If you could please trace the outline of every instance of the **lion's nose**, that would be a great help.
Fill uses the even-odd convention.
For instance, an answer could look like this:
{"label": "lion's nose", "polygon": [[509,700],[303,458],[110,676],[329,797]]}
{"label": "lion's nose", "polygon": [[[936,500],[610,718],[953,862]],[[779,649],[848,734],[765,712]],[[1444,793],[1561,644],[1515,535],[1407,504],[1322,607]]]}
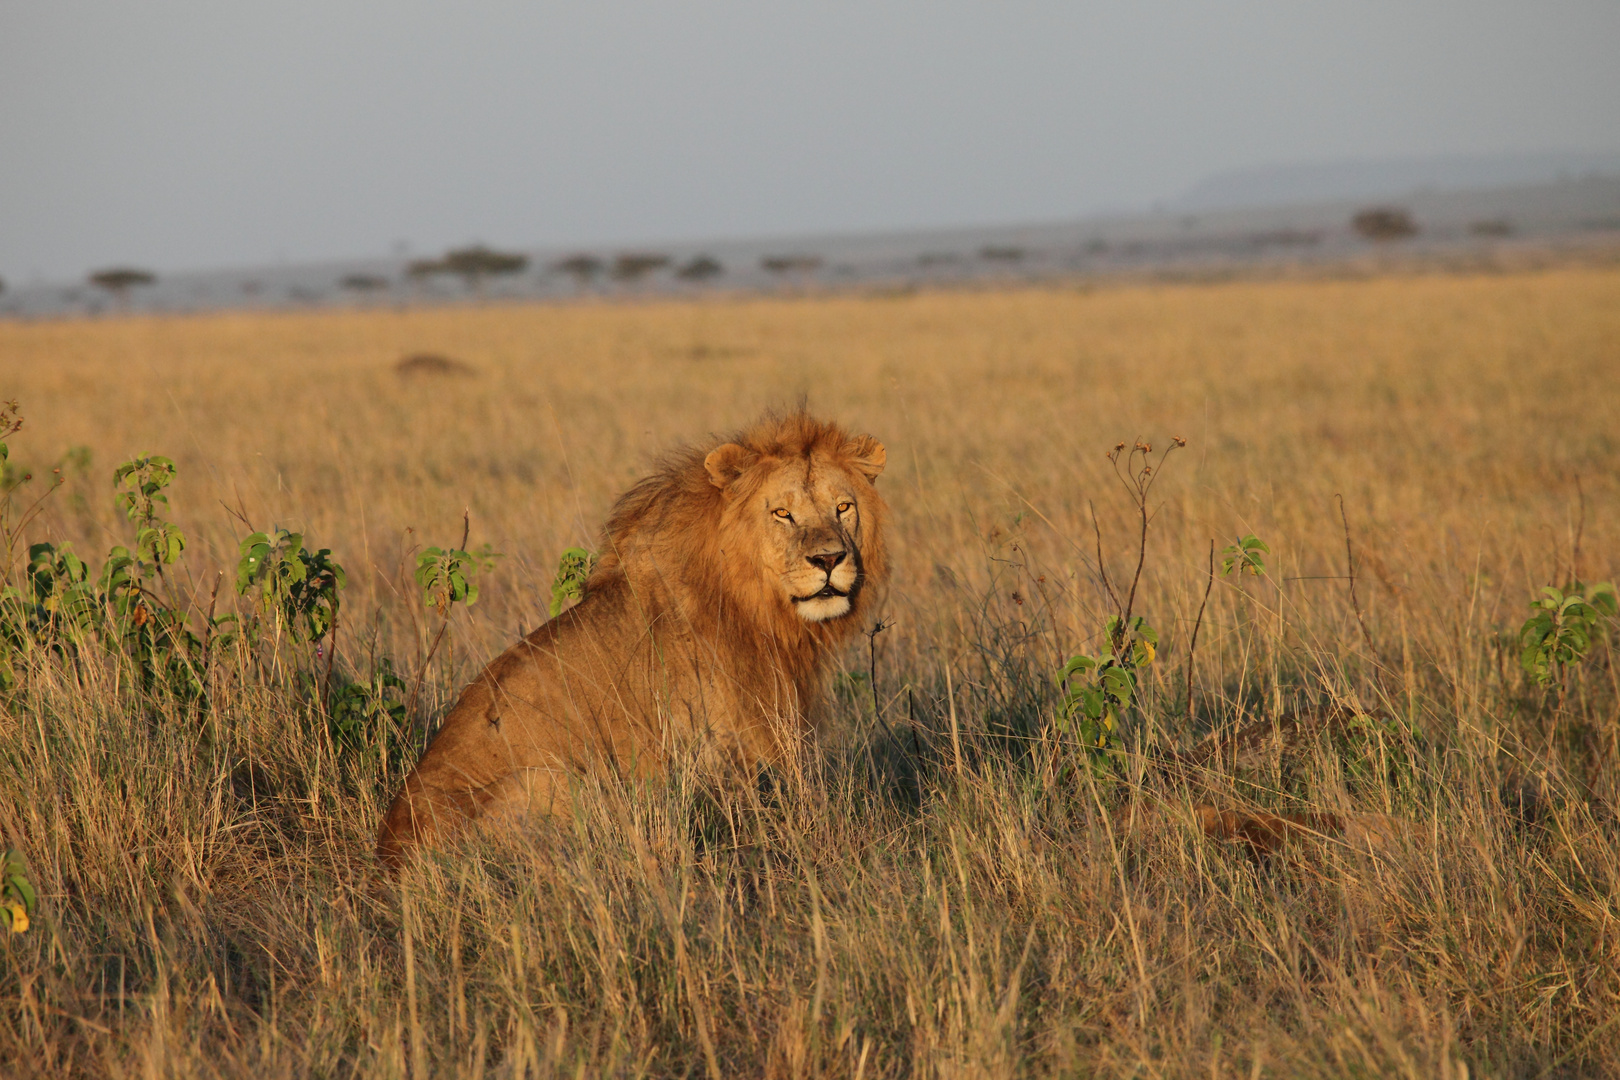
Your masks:
{"label": "lion's nose", "polygon": [[834,570],[846,557],[846,551],[835,551],[806,556],[808,562],[819,567],[830,576]]}

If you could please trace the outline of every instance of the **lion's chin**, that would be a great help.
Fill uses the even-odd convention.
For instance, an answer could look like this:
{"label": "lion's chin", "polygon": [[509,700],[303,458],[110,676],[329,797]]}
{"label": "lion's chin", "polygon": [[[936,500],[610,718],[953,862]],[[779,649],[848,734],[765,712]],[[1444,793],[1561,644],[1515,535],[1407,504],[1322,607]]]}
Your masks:
{"label": "lion's chin", "polygon": [[800,617],[809,622],[819,622],[842,617],[850,612],[852,604],[849,596],[836,594],[818,595],[796,601],[793,606]]}

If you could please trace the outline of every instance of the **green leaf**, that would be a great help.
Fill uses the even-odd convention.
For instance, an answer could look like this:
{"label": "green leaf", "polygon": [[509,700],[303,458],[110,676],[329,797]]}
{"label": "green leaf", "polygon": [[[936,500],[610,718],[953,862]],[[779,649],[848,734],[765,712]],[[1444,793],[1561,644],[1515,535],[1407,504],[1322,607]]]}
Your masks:
{"label": "green leaf", "polygon": [[262,573],[269,554],[269,538],[263,532],[255,532],[242,540],[239,546],[240,557],[237,568],[236,587],[238,593],[245,595]]}
{"label": "green leaf", "polygon": [[1076,655],[1070,659],[1060,671],[1056,677],[1057,684],[1060,688],[1068,682],[1073,676],[1085,674],[1098,667],[1098,661],[1089,655]]}
{"label": "green leaf", "polygon": [[21,901],[27,914],[37,909],[37,895],[26,874],[26,865],[21,856],[14,850],[7,850],[0,857],[0,900],[13,899]]}
{"label": "green leaf", "polygon": [[570,599],[583,599],[586,582],[595,564],[595,555],[581,548],[571,547],[563,552],[559,559],[558,568],[551,588],[552,598],[550,606],[550,615],[553,619],[560,614],[565,603]]}
{"label": "green leaf", "polygon": [[1258,576],[1266,570],[1262,556],[1270,553],[1269,547],[1255,535],[1248,534],[1223,550],[1223,574],[1230,575],[1234,570]]}
{"label": "green leaf", "polygon": [[1607,583],[1589,586],[1575,581],[1566,590],[1544,585],[1530,603],[1531,615],[1520,628],[1521,667],[1532,680],[1544,686],[1562,681],[1566,669],[1580,664],[1603,629],[1602,620],[1614,607],[1612,586]]}

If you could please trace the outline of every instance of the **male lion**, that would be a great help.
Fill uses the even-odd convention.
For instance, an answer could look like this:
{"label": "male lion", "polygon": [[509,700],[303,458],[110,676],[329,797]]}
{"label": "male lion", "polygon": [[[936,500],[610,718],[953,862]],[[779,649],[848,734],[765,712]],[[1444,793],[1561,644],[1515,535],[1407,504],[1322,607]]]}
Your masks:
{"label": "male lion", "polygon": [[885,504],[873,486],[887,458],[881,443],[802,413],[768,417],[724,443],[675,452],[619,499],[604,528],[601,559],[586,582],[584,599],[495,659],[463,693],[393,802],[380,827],[377,854],[385,866],[397,867],[410,851],[473,819],[569,811],[569,777],[589,771],[645,776],[665,769],[674,754],[691,752],[744,769],[782,760],[812,728],[828,664],[838,646],[857,631],[874,587],[885,579]]}

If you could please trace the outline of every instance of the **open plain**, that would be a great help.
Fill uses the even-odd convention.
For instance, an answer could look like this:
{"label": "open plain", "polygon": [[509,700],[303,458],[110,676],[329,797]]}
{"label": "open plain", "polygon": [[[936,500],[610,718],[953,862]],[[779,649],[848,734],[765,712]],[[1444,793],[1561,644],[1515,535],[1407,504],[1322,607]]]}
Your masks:
{"label": "open plain", "polygon": [[[155,452],[177,463],[164,514],[185,533],[185,552],[151,584],[202,641],[212,616],[253,610],[235,588],[241,539],[286,527],[346,569],[338,628],[317,643],[274,633],[186,653],[193,689],[144,677],[109,625],[65,648],[18,636],[0,728],[0,829],[40,895],[29,929],[0,942],[0,1072],[19,1077],[1032,1076],[1620,1076],[1620,694],[1611,621],[1555,686],[1536,685],[1520,667],[1519,629],[1541,587],[1614,580],[1620,572],[1620,269],[1588,267],[1485,275],[996,290],[0,322],[0,391],[27,419],[10,444],[11,526],[61,477],[11,547],[8,585],[23,589],[29,544],[68,541],[97,577],[108,549],[135,540],[110,481],[119,462]],[[434,721],[481,664],[546,617],[559,554],[592,544],[610,503],[662,450],[800,401],[886,443],[894,568],[880,629],[843,658],[822,743],[763,792],[707,792],[680,776],[653,788],[582,787],[575,821],[516,841],[479,841],[384,879],[370,855],[379,815]],[[1160,635],[1114,753],[1093,755],[1061,723],[1053,675],[1070,655],[1106,651],[1103,628],[1142,557],[1133,607]],[[1371,851],[1324,836],[1267,857],[1197,832],[1193,805],[1387,816],[1404,825]],[[488,545],[498,553],[472,606],[428,607],[412,572],[423,548]],[[1303,736],[1267,755],[1165,771],[1167,755],[1256,720],[1297,725]],[[1148,534],[1105,452],[1151,444]],[[1249,534],[1268,545],[1261,574],[1223,573],[1222,551]],[[332,720],[344,691],[368,709]]]}

